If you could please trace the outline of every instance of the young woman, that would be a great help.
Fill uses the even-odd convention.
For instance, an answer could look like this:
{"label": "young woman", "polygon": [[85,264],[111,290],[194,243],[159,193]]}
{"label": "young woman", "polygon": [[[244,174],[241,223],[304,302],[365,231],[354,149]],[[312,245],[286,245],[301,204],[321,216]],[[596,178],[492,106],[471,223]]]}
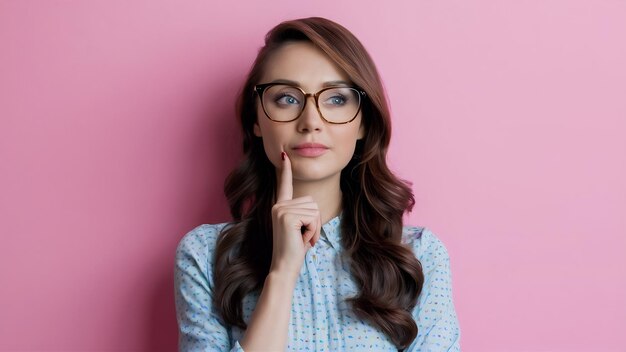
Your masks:
{"label": "young woman", "polygon": [[224,187],[234,221],[227,224],[202,225],[192,230],[181,240],[176,253],[176,305],[180,336],[179,349],[183,351],[458,351],[460,332],[452,298],[449,256],[442,242],[427,228],[403,226],[402,217],[415,204],[409,184],[394,176],[386,164],[386,153],[390,138],[390,115],[381,81],[373,62],[361,43],[344,27],[324,18],[307,18],[281,23],[269,32],[243,87],[238,102],[238,113],[243,131],[243,162],[228,177]]}

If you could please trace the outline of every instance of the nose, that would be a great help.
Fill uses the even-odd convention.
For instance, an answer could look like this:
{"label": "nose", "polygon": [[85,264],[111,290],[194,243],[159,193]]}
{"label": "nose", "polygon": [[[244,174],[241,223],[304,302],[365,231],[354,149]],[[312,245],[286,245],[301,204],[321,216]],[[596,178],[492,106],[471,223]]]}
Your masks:
{"label": "nose", "polygon": [[301,115],[297,120],[297,128],[299,132],[307,132],[320,131],[324,125],[324,121],[319,112],[316,105],[315,97],[311,95],[307,95],[306,99],[310,99],[305,105],[304,109],[301,114]]}

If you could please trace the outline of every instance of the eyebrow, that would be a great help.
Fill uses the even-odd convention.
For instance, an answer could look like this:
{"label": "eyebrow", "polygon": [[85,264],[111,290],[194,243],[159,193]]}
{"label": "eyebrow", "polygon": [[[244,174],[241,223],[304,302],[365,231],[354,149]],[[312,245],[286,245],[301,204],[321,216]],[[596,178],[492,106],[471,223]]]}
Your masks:
{"label": "eyebrow", "polygon": [[[328,81],[323,83],[321,87],[342,86],[348,86],[352,85],[351,83],[346,81],[340,80],[337,80],[333,81]],[[269,82],[272,83],[276,83],[287,84],[296,86],[300,87],[300,83],[296,81],[289,80],[283,79],[279,79]]]}

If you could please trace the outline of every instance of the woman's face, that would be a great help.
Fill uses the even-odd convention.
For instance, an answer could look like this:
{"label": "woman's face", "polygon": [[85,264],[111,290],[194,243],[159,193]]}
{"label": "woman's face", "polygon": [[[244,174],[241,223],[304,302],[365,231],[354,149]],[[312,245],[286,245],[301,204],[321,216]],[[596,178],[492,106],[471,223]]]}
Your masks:
{"label": "woman's face", "polygon": [[[339,178],[341,170],[346,166],[353,156],[357,139],[364,138],[361,111],[352,122],[344,124],[330,124],[323,120],[316,108],[314,98],[310,97],[307,102],[299,118],[290,122],[276,122],[268,119],[257,97],[257,121],[254,126],[254,134],[262,138],[265,151],[270,161],[277,167],[281,164],[281,151],[286,152],[291,161],[294,181],[315,181],[334,177]],[[281,80],[291,81],[308,93],[315,93],[329,85],[335,85],[339,81],[349,86],[350,81],[346,74],[340,69],[319,49],[309,42],[291,42],[285,44],[273,53],[266,64],[260,83],[269,83]],[[324,148],[306,148],[305,143],[323,144]]]}

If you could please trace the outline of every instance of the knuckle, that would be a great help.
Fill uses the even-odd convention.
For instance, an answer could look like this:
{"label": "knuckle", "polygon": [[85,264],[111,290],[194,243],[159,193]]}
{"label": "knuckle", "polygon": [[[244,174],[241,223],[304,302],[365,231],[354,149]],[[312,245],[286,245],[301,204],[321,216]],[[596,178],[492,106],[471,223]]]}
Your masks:
{"label": "knuckle", "polygon": [[272,212],[272,215],[275,221],[282,221],[284,217],[285,213],[285,212],[282,208],[278,208]]}

